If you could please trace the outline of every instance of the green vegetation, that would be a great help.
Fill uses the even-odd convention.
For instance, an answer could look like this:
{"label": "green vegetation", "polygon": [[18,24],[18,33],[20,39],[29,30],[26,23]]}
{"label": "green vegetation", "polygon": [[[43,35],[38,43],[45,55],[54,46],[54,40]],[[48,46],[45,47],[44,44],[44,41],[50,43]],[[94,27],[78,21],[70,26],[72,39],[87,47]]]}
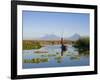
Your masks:
{"label": "green vegetation", "polygon": [[47,58],[35,58],[31,59],[26,59],[25,58],[24,63],[38,63],[36,64],[40,63],[47,62],[50,60]]}
{"label": "green vegetation", "polygon": [[27,50],[34,49],[40,49],[42,47],[39,42],[26,41],[23,41],[23,50]]}
{"label": "green vegetation", "polygon": [[89,37],[83,37],[81,38],[74,43],[74,47],[78,49],[80,51],[89,51],[90,44]]}
{"label": "green vegetation", "polygon": [[77,56],[71,56],[70,59],[73,60],[80,60],[80,56],[79,55]]}
{"label": "green vegetation", "polygon": [[43,55],[42,53],[41,57],[53,57],[57,55],[55,54],[45,54]]}

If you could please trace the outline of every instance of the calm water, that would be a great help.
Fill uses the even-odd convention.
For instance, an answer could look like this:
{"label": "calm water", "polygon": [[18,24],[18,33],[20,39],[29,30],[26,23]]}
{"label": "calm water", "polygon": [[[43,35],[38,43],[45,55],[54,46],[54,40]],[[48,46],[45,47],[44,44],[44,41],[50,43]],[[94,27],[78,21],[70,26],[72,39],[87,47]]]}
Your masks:
{"label": "calm water", "polygon": [[[68,47],[68,50],[63,53],[63,56],[61,56],[61,46],[59,45],[52,46],[48,45],[48,46],[43,47],[40,49],[27,50],[23,50],[23,67],[24,69],[33,68],[38,68],[53,67],[66,67],[71,66],[69,67],[74,66],[85,66],[89,65],[89,54],[84,54],[84,52],[81,53],[76,50],[75,48],[70,45],[66,46]],[[47,53],[39,53],[41,52],[42,51],[44,51]],[[40,51],[40,52],[36,54],[36,51]]]}

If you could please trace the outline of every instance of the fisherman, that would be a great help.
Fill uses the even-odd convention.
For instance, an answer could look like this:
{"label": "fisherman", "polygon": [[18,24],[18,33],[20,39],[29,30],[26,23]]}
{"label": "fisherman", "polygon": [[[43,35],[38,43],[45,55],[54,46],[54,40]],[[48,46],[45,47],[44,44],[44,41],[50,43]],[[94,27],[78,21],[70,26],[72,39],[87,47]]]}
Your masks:
{"label": "fisherman", "polygon": [[67,48],[64,44],[63,42],[63,38],[61,38],[61,56],[63,56],[63,52],[67,50]]}
{"label": "fisherman", "polygon": [[63,43],[61,46],[61,56],[63,56],[63,53],[67,50],[65,45]]}
{"label": "fisherman", "polygon": [[62,51],[66,51],[66,46],[63,44],[62,43],[61,49]]}

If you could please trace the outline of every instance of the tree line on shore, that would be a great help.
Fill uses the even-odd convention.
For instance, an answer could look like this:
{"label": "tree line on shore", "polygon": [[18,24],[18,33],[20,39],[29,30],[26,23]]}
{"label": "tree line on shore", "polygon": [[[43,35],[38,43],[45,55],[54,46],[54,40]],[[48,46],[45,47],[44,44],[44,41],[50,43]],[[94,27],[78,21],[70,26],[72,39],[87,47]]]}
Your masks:
{"label": "tree line on shore", "polygon": [[[90,41],[89,41],[89,37],[81,37],[81,38],[75,41],[72,41],[73,47],[78,48],[80,51],[84,51],[85,50],[85,51],[89,51],[89,47],[90,47]],[[41,45],[41,43],[39,41],[36,41],[34,42],[34,41],[27,41],[27,40],[26,41],[25,40],[23,40],[23,44],[22,45],[23,45],[23,50],[30,50],[30,49],[40,49],[44,45]],[[53,41],[51,42],[51,44],[53,44]],[[49,43],[50,43],[50,42]]]}

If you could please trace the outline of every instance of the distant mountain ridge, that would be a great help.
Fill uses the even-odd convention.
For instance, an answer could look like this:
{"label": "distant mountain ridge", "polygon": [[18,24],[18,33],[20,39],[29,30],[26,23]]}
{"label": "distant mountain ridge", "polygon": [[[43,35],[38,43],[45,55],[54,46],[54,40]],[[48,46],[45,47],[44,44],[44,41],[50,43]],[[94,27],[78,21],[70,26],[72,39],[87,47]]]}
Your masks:
{"label": "distant mountain ridge", "polygon": [[[47,40],[57,40],[62,38],[58,36],[53,34],[48,34],[46,35],[45,35],[42,37],[38,39]],[[66,38],[65,36],[64,39],[73,40],[73,41],[78,40],[81,36],[78,34],[76,33],[71,36]]]}
{"label": "distant mountain ridge", "polygon": [[74,41],[80,39],[82,37],[78,34],[76,33],[67,39]]}
{"label": "distant mountain ridge", "polygon": [[60,37],[53,34],[49,34],[45,35],[39,39],[47,40],[51,40],[60,39]]}

